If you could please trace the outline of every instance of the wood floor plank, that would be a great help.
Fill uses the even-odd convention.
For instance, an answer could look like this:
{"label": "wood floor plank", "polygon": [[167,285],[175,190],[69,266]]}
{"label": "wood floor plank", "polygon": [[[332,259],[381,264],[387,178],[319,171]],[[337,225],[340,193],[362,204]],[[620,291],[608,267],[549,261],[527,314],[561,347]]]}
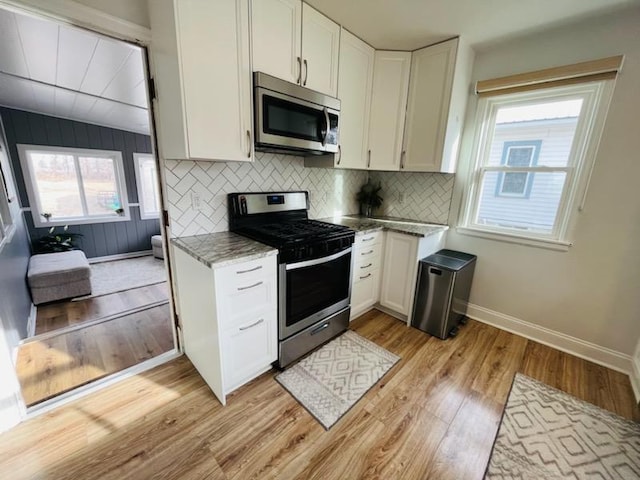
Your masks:
{"label": "wood floor plank", "polygon": [[515,373],[521,369],[528,340],[522,337],[515,336],[505,331],[499,331],[495,340],[482,363],[477,370],[477,374],[471,386],[473,390],[479,392],[499,403],[505,404]]}
{"label": "wood floor plank", "polygon": [[168,303],[159,306],[76,330],[59,334],[41,341],[33,341],[22,344],[19,348],[16,369],[21,386],[23,398],[28,406],[33,405],[65,392],[159,355],[173,349],[173,334]]}
{"label": "wood floor plank", "polygon": [[223,408],[185,357],[134,377],[24,423],[0,436],[0,472],[11,472],[11,479],[132,479],[147,478],[178,479],[308,479],[337,480],[363,478],[416,480],[482,478],[504,404],[504,390],[515,370],[548,381],[553,387],[602,402],[602,407],[627,418],[639,418],[628,377],[477,322],[469,322],[456,338],[442,342],[377,311],[353,321],[351,326],[362,335],[384,343],[385,348],[402,353],[402,361],[370,391],[327,432],[274,378],[274,370],[266,373],[229,395],[227,405]]}

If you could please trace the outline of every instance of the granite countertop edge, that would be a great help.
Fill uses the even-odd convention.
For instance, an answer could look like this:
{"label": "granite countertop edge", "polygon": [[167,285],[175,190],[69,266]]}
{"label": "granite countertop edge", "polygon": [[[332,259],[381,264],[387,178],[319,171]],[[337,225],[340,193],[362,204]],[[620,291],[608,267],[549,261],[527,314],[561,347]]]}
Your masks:
{"label": "granite countertop edge", "polygon": [[322,221],[346,226],[356,231],[356,234],[364,234],[379,231],[391,231],[419,237],[427,237],[432,235],[449,229],[448,225],[433,224],[414,220],[404,219],[400,219],[392,217],[386,218],[380,218],[349,216],[343,216],[338,218],[333,217],[321,219]]}
{"label": "granite countertop edge", "polygon": [[181,237],[175,237],[170,240],[170,243],[209,268],[219,268],[235,264],[267,257],[277,255],[279,251],[272,247],[231,232],[219,232],[209,234]]}

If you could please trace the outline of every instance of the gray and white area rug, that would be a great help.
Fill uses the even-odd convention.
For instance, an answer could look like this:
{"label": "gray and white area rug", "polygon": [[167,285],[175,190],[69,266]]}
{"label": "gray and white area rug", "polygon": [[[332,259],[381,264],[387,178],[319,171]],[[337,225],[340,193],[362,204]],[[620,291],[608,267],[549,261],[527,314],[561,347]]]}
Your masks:
{"label": "gray and white area rug", "polygon": [[82,300],[90,298],[163,282],[167,280],[167,275],[164,260],[158,259],[151,255],[90,264],[92,292],[89,296],[78,297],[72,300]]}
{"label": "gray and white area rug", "polygon": [[562,392],[521,374],[516,374],[484,478],[493,480],[500,479],[640,479],[640,424],[633,422]]}
{"label": "gray and white area rug", "polygon": [[371,388],[399,361],[400,357],[351,331],[347,331],[296,364],[276,376],[276,380],[328,430],[336,422]]}

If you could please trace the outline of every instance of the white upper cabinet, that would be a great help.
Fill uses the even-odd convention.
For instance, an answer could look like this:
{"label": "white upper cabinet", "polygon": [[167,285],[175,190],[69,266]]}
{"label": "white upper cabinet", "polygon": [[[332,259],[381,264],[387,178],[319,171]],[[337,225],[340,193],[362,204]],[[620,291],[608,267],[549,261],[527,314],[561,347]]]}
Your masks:
{"label": "white upper cabinet", "polygon": [[340,26],[305,3],[302,9],[302,47],[303,69],[302,86],[336,97],[337,93],[338,73],[338,61],[341,31]]}
{"label": "white upper cabinet", "polygon": [[252,0],[252,25],[253,65],[254,69],[335,97],[337,92],[338,58],[340,38],[340,26],[300,0]]}
{"label": "white upper cabinet", "polygon": [[464,118],[473,55],[470,48],[456,38],[448,41],[418,50],[413,52],[412,57],[406,124],[404,136],[404,154],[400,169],[408,171],[441,172],[455,172],[462,125]]}
{"label": "white upper cabinet", "polygon": [[369,131],[370,169],[375,170],[399,170],[402,154],[403,132],[405,120],[411,61],[411,53],[395,51],[376,51],[374,71]]}
{"label": "white upper cabinet", "polygon": [[371,98],[371,89],[373,78],[374,58],[375,52],[373,48],[347,31],[343,29],[341,34],[340,51],[340,63],[338,85],[338,97],[341,101],[340,124],[340,151],[335,157],[335,165],[342,168],[366,169],[368,165],[368,151],[369,126]]}
{"label": "white upper cabinet", "polygon": [[293,83],[300,83],[302,76],[301,40],[302,36],[302,5],[301,0],[252,0],[251,4],[253,59],[253,67],[255,71],[260,71]]}
{"label": "white upper cabinet", "polygon": [[252,161],[252,96],[249,33],[249,0],[155,0],[149,4],[152,33],[151,55],[157,89],[157,104],[156,113],[160,151],[164,158],[235,161]]}

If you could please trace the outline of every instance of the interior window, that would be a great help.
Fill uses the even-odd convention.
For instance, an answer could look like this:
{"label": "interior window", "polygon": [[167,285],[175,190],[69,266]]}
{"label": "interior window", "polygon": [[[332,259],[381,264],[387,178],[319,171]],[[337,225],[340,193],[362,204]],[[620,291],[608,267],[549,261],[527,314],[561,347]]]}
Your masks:
{"label": "interior window", "polygon": [[160,203],[158,187],[158,174],[155,159],[151,154],[146,154],[134,153],[134,158],[136,166],[136,175],[138,191],[138,199],[140,211],[140,215],[142,219],[158,218],[160,209]]}
{"label": "interior window", "polygon": [[35,226],[43,226],[65,224],[90,223],[129,219],[121,153],[116,151],[104,151],[47,147],[24,145],[17,145],[27,185]]}

